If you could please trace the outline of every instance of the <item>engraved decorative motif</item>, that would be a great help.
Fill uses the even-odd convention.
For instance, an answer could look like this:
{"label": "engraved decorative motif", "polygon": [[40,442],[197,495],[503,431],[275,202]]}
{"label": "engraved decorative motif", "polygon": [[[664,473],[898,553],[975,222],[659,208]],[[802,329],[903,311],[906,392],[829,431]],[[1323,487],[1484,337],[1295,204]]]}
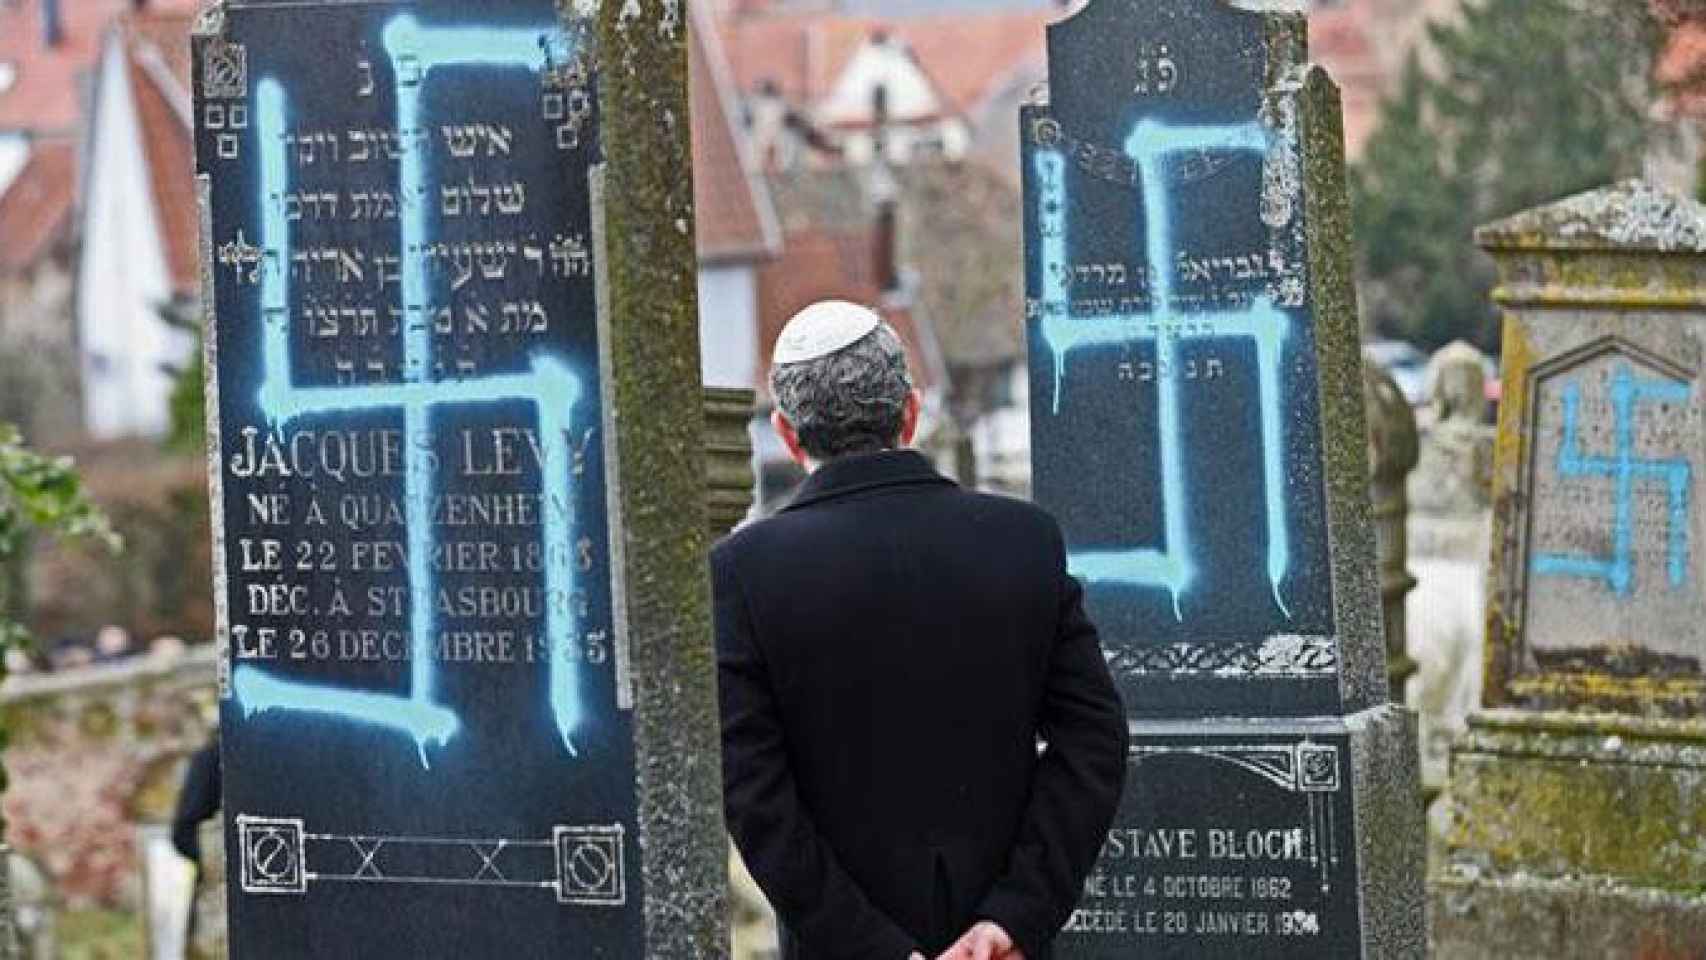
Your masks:
{"label": "engraved decorative motif", "polygon": [[584,58],[578,57],[564,64],[552,66],[542,73],[541,110],[542,117],[557,124],[556,133],[558,147],[562,150],[579,149],[583,128],[592,116],[594,96],[589,70]]}
{"label": "engraved decorative motif", "polygon": [[1331,674],[1338,664],[1337,646],[1332,637],[1281,635],[1267,638],[1235,641],[1180,641],[1161,646],[1126,646],[1110,652],[1108,659],[1111,671],[1126,676],[1185,674],[1215,674],[1234,677],[1313,676]]}
{"label": "engraved decorative motif", "polygon": [[[1098,179],[1135,189],[1140,185],[1141,172],[1137,162],[1127,152],[1072,136],[1066,132],[1059,121],[1051,117],[1042,117],[1033,123],[1032,138],[1038,146],[1056,148],[1064,155],[1073,159],[1080,169]],[[1157,159],[1165,169],[1167,181],[1176,185],[1186,185],[1207,180],[1225,171],[1240,159],[1236,154],[1204,149],[1179,151]]]}
{"label": "engraved decorative motif", "polygon": [[246,47],[242,44],[214,40],[206,45],[203,60],[203,96],[208,99],[242,99],[248,96],[248,61]]}
{"label": "engraved decorative motif", "polygon": [[1137,78],[1134,88],[1134,94],[1141,96],[1170,94],[1181,81],[1181,73],[1177,60],[1173,57],[1169,44],[1164,41],[1152,44],[1145,44],[1140,48],[1137,66]]}
{"label": "engraved decorative motif", "polygon": [[1130,748],[1135,763],[1152,757],[1185,755],[1202,757],[1234,765],[1257,775],[1282,788],[1295,793],[1333,793],[1341,788],[1339,750],[1331,745],[1303,742],[1294,744],[1240,744],[1218,745],[1138,744]]}
{"label": "engraved decorative motif", "polygon": [[[555,826],[549,839],[471,839],[430,837],[345,835],[307,832],[302,819],[242,816],[237,819],[241,867],[241,885],[244,893],[302,896],[315,883],[372,884],[406,884],[553,891],[559,903],[598,907],[619,907],[627,902],[623,825]],[[541,872],[536,858],[514,856],[534,848],[550,848],[553,874]]]}
{"label": "engraved decorative motif", "polygon": [[1261,218],[1266,226],[1277,231],[1290,224],[1295,215],[1295,198],[1301,197],[1301,167],[1296,147],[1296,103],[1288,98],[1276,98],[1265,103],[1260,113],[1261,122],[1271,131],[1270,150],[1265,160],[1261,209]]}
{"label": "engraved decorative motif", "polygon": [[238,837],[241,856],[241,887],[248,894],[304,894],[307,888],[307,877],[303,862],[304,836],[303,822],[299,819],[288,819],[241,816],[238,820]]}
{"label": "engraved decorative motif", "polygon": [[1130,750],[1131,763],[1134,767],[1151,758],[1170,756],[1192,756],[1227,764],[1255,775],[1288,792],[1301,795],[1308,804],[1307,826],[1289,832],[1286,842],[1296,844],[1298,859],[1306,859],[1316,867],[1324,893],[1329,889],[1330,878],[1340,861],[1334,799],[1328,795],[1340,792],[1346,784],[1340,774],[1339,747],[1307,741],[1293,743],[1223,744],[1201,744],[1135,743]]}
{"label": "engraved decorative motif", "polygon": [[1340,785],[1339,760],[1338,751],[1332,747],[1310,744],[1299,744],[1297,748],[1298,756],[1298,788],[1305,792],[1330,792],[1338,790]]}

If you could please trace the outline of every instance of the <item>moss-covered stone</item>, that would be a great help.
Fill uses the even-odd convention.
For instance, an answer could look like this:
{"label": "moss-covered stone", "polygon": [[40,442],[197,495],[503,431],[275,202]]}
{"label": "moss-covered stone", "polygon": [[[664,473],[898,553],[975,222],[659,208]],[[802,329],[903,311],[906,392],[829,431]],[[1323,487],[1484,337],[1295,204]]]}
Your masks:
{"label": "moss-covered stone", "polygon": [[707,478],[707,507],[710,535],[716,537],[725,534],[746,517],[752,505],[756,479],[753,467],[753,447],[750,430],[755,404],[754,390],[746,389],[706,388],[705,395]]}
{"label": "moss-covered stone", "polygon": [[[1706,309],[1706,206],[1634,181],[1601,188],[1523,212],[1477,231],[1477,241],[1496,258],[1500,280],[1493,297],[1505,313],[1502,408],[1495,450],[1493,546],[1487,626],[1485,690],[1487,704],[1550,709],[1608,710],[1648,716],[1706,716],[1706,678],[1697,655],[1662,661],[1639,635],[1686,636],[1687,616],[1653,613],[1663,602],[1660,591],[1625,593],[1620,603],[1574,608],[1577,616],[1546,621],[1572,635],[1529,637],[1535,609],[1566,594],[1534,591],[1595,590],[1595,581],[1532,577],[1530,540],[1550,515],[1554,526],[1563,510],[1544,491],[1545,438],[1561,429],[1557,398],[1547,399],[1546,384],[1563,375],[1588,376],[1596,357],[1607,352],[1668,358],[1679,370],[1698,369],[1702,358],[1701,318]],[[1679,411],[1661,408],[1665,421],[1686,432],[1684,417],[1699,415],[1687,407]],[[1561,646],[1585,652],[1573,659],[1555,655]],[[1548,660],[1536,654],[1542,645],[1554,655]]]}
{"label": "moss-covered stone", "polygon": [[1435,883],[1430,944],[1432,955],[1449,960],[1696,960],[1706,955],[1706,898],[1635,888],[1601,878],[1513,879],[1454,876]]}
{"label": "moss-covered stone", "polygon": [[[1390,699],[1381,598],[1377,576],[1377,552],[1368,491],[1369,469],[1360,339],[1352,271],[1350,210],[1345,182],[1342,115],[1338,87],[1320,67],[1305,67],[1301,76],[1293,78],[1302,148],[1309,270],[1319,373],[1320,416],[1333,576],[1334,621],[1340,638],[1342,698],[1347,712],[1376,706]],[[1270,20],[1292,19],[1275,15]]]}
{"label": "moss-covered stone", "polygon": [[1443,865],[1448,874],[1566,878],[1588,876],[1610,877],[1631,886],[1691,895],[1706,893],[1706,771],[1706,731],[1682,724],[1648,724],[1625,717],[1558,714],[1532,716],[1510,711],[1474,718],[1469,732],[1454,753],[1449,813],[1451,821]]}
{"label": "moss-covered stone", "polygon": [[[706,556],[704,416],[699,361],[693,195],[687,91],[687,8],[684,0],[627,0],[597,4],[601,131],[606,158],[600,264],[608,322],[608,396],[617,453],[613,491],[618,498],[621,577],[635,686],[640,819],[647,956],[669,960],[727,956],[726,845],[721,818],[720,754]],[[572,12],[591,6],[580,0],[561,0]]]}
{"label": "moss-covered stone", "polygon": [[[1557,454],[1555,438],[1575,428],[1548,380],[1566,374],[1591,378],[1601,357],[1617,352],[1629,365],[1659,356],[1679,383],[1701,366],[1700,319],[1706,304],[1706,206],[1627,182],[1518,214],[1477,233],[1501,269],[1495,299],[1504,311],[1503,401],[1494,454],[1493,527],[1484,684],[1486,711],[1454,749],[1446,807],[1449,825],[1431,885],[1433,947],[1443,956],[1470,958],[1695,958],[1706,956],[1706,804],[1706,683],[1697,658],[1671,644],[1697,636],[1698,622],[1664,603],[1671,596],[1663,584],[1634,590],[1585,578],[1536,577],[1536,529],[1551,530],[1552,542],[1615,522],[1609,509],[1574,527],[1579,502],[1536,479]],[[1657,412],[1675,422],[1643,427],[1655,437],[1672,428],[1685,458],[1689,412],[1668,403]],[[1590,426],[1600,444],[1607,428]]]}

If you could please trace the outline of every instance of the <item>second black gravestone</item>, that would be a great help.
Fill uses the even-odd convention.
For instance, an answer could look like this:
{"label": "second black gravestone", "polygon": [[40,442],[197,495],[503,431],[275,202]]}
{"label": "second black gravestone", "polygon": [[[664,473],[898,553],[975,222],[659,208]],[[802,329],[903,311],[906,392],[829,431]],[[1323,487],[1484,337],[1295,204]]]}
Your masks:
{"label": "second black gravestone", "polygon": [[[641,235],[652,289],[692,276],[690,213],[646,210],[683,199],[636,189],[637,171],[617,169],[602,101],[642,83],[655,105],[685,110],[678,11],[623,13],[629,34],[662,40],[604,90],[597,6],[518,0],[481,3],[234,0],[204,11],[194,47],[198,172],[202,175],[213,447],[231,944],[234,957],[660,957],[716,955],[722,934],[723,835],[718,826],[714,729],[687,713],[713,696],[704,619],[703,516],[677,509],[670,530],[643,534],[623,517],[657,517],[635,499],[674,489],[675,475],[651,470],[651,492],[619,481],[624,463],[656,454],[627,441],[663,418],[684,424],[694,447],[676,452],[693,499],[702,495],[695,381],[649,392],[647,407],[615,409],[648,366],[629,353],[641,317],[652,348],[697,357],[668,311],[692,312],[692,294],[660,311],[632,293],[626,242]],[[647,163],[684,182],[685,138],[647,150]],[[684,560],[685,577],[638,564],[659,543]],[[662,653],[701,667],[648,668]],[[667,591],[669,623],[655,622]],[[603,226],[620,214],[625,236]]]}
{"label": "second black gravestone", "polygon": [[1276,4],[1225,0],[1096,0],[1049,32],[1049,102],[1022,112],[1035,498],[1059,517],[1134,728],[1130,778],[1114,830],[1060,946],[1063,957],[1422,956],[1422,814],[1411,717],[1389,703],[1372,532],[1368,516],[1365,439],[1337,88],[1306,60],[1306,20]]}

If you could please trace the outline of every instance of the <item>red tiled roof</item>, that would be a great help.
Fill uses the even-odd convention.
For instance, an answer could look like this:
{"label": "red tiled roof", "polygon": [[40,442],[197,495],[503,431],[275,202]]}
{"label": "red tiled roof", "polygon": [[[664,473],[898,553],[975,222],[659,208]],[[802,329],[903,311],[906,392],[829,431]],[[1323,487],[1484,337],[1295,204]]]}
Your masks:
{"label": "red tiled roof", "polygon": [[[0,95],[0,131],[28,131],[40,133],[71,134],[78,128],[83,111],[82,81],[98,58],[107,26],[117,16],[132,9],[132,0],[59,0],[64,35],[60,44],[49,48],[44,42],[41,14],[43,0],[18,0],[0,4],[0,63],[10,64],[16,71],[14,86]],[[193,13],[197,0],[151,0],[150,9],[164,12]]]}
{"label": "red tiled roof", "polygon": [[1696,19],[1678,21],[1670,30],[1654,68],[1654,79],[1667,96],[1669,111],[1676,115],[1697,117],[1706,116],[1706,22]]}
{"label": "red tiled roof", "polygon": [[690,32],[690,98],[698,256],[705,261],[765,259],[775,254],[778,241],[776,222],[767,187],[743,152],[742,133],[730,112],[736,103],[717,34],[701,5],[693,4],[694,28]]}
{"label": "red tiled roof", "polygon": [[193,175],[193,143],[188,114],[189,55],[188,34],[192,20],[190,16],[146,14],[135,17],[125,23],[130,78],[157,217],[157,222],[175,293],[192,296],[199,287],[199,215]]}
{"label": "red tiled roof", "polygon": [[[129,73],[162,238],[175,290],[192,294],[198,286],[197,208],[193,182],[193,143],[188,121],[191,64],[188,35],[193,22],[194,0],[154,0],[147,12],[127,15],[129,0],[60,0],[66,13],[65,41],[51,49],[40,44],[39,0],[23,0],[18,6],[0,5],[0,62],[13,62],[19,71],[16,85],[0,98],[0,129],[74,130],[82,113],[79,78],[93,70],[105,28],[115,23],[123,33]],[[693,30],[691,86],[700,254],[704,259],[760,258],[774,254],[778,236],[766,186],[742,156],[741,133],[729,111],[733,91],[727,91],[727,69],[713,28]],[[7,236],[6,251],[12,254],[28,245]],[[65,180],[74,192],[75,180]]]}
{"label": "red tiled roof", "polygon": [[925,338],[932,335],[910,308],[882,307],[875,271],[875,242],[874,228],[810,228],[786,232],[781,258],[760,268],[758,280],[760,379],[764,381],[770,368],[774,345],[786,323],[800,310],[819,300],[839,299],[876,306],[906,344],[916,386],[928,390],[938,385],[941,375],[938,369],[939,350]]}
{"label": "red tiled roof", "polygon": [[12,184],[0,198],[0,270],[21,270],[37,262],[66,228],[75,202],[76,185],[76,149],[70,141],[41,141],[33,143],[30,157]]}
{"label": "red tiled roof", "polygon": [[147,43],[152,51],[158,54],[161,65],[168,75],[175,80],[185,100],[186,110],[192,82],[190,34],[194,21],[193,14],[186,12],[152,12],[128,17],[127,23],[134,35]]}
{"label": "red tiled roof", "polygon": [[874,35],[884,33],[909,45],[920,65],[954,109],[968,114],[1021,65],[1044,59],[1046,26],[1061,17],[1055,9],[888,18],[853,17],[822,13],[747,17],[724,23],[723,34],[740,91],[747,95],[765,83],[774,84],[785,101],[808,107],[823,97],[860,48]]}
{"label": "red tiled roof", "polygon": [[1323,65],[1340,87],[1347,152],[1353,158],[1359,155],[1362,146],[1377,125],[1381,97],[1387,80],[1384,66],[1373,39],[1382,26],[1375,22],[1375,13],[1367,3],[1351,3],[1339,7],[1318,9],[1309,16],[1309,51],[1311,60]]}

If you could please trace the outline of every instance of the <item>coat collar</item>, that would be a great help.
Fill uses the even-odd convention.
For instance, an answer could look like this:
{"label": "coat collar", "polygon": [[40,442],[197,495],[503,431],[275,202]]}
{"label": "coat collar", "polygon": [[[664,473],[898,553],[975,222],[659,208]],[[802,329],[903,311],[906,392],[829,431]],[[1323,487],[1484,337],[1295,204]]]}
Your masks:
{"label": "coat collar", "polygon": [[916,450],[904,449],[842,457],[821,466],[798,488],[793,499],[782,511],[787,511],[873,489],[893,486],[919,484],[951,484],[955,482],[938,473],[924,456]]}

